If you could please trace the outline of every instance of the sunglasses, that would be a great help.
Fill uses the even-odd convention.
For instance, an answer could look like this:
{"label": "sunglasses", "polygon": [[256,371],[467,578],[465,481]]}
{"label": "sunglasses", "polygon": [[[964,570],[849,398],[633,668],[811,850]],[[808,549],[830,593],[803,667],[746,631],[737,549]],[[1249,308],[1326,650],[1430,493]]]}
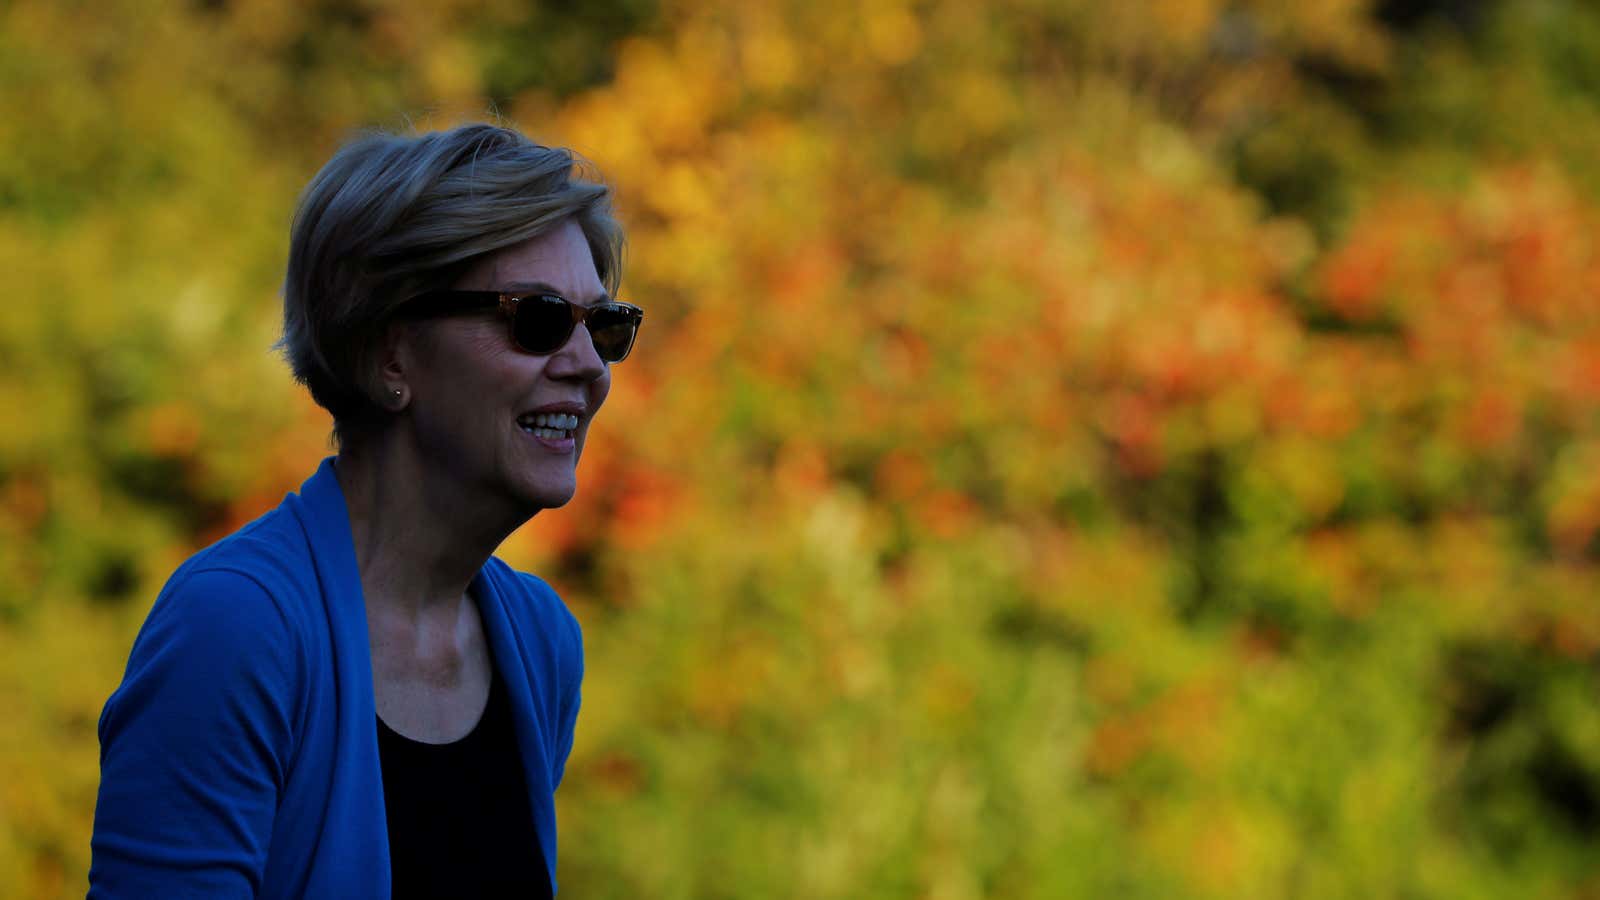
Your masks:
{"label": "sunglasses", "polygon": [[498,309],[508,321],[512,338],[517,347],[528,353],[542,355],[552,353],[564,346],[579,323],[586,324],[598,358],[607,363],[616,363],[626,358],[634,343],[643,315],[643,309],[628,303],[609,301],[590,306],[579,305],[546,291],[516,292],[511,293],[483,290],[445,290],[423,293],[403,304],[402,314],[417,317],[442,316],[487,309]]}

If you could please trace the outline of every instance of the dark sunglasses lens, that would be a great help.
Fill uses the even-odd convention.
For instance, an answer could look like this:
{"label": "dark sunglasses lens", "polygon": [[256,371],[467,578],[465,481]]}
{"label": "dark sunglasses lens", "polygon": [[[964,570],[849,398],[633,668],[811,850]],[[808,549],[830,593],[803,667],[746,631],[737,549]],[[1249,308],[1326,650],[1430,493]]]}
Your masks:
{"label": "dark sunglasses lens", "polygon": [[574,325],[568,304],[563,299],[547,296],[524,297],[518,304],[513,325],[515,339],[519,346],[531,353],[550,353],[560,348],[571,335]]}
{"label": "dark sunglasses lens", "polygon": [[594,311],[587,324],[597,353],[601,359],[607,362],[617,362],[627,356],[633,344],[637,330],[637,321],[626,309],[619,307],[602,307]]}

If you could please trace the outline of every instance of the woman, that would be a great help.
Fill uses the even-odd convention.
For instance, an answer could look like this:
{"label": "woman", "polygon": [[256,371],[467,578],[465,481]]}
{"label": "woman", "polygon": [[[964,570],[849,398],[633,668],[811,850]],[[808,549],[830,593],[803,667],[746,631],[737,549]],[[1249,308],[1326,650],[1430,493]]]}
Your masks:
{"label": "woman", "polygon": [[572,744],[583,666],[579,626],[549,585],[490,556],[510,533],[539,511],[568,502],[588,427],[610,390],[610,366],[628,355],[643,313],[613,299],[620,278],[621,230],[610,215],[607,188],[578,178],[568,151],[542,147],[505,128],[478,125],[417,137],[368,135],[341,149],[308,186],[292,227],[282,342],[296,377],[332,415],[338,452],[278,508],[188,560],[167,582],[134,645],[124,678],[101,714],[102,774],[92,845],[90,897],[379,897],[394,896],[549,896],[555,889],[553,795]]}

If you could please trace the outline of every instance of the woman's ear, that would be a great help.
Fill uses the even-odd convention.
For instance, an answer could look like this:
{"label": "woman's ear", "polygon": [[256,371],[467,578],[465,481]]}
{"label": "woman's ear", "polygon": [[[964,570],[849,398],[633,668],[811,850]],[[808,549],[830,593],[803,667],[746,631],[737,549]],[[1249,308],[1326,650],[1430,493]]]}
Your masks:
{"label": "woman's ear", "polygon": [[374,348],[375,353],[368,367],[369,377],[368,392],[379,407],[394,413],[401,412],[410,401],[411,387],[408,380],[415,370],[415,330],[410,322],[390,322]]}

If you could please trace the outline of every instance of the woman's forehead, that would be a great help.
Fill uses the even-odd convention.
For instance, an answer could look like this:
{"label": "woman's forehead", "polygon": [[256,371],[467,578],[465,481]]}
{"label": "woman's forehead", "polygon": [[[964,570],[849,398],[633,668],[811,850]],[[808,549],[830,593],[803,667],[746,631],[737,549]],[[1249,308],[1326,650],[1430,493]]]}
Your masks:
{"label": "woman's forehead", "polygon": [[596,269],[589,245],[576,221],[569,219],[554,229],[488,255],[466,273],[459,287],[466,289],[488,289],[504,291],[535,290],[550,290],[578,302],[605,298],[605,289]]}

